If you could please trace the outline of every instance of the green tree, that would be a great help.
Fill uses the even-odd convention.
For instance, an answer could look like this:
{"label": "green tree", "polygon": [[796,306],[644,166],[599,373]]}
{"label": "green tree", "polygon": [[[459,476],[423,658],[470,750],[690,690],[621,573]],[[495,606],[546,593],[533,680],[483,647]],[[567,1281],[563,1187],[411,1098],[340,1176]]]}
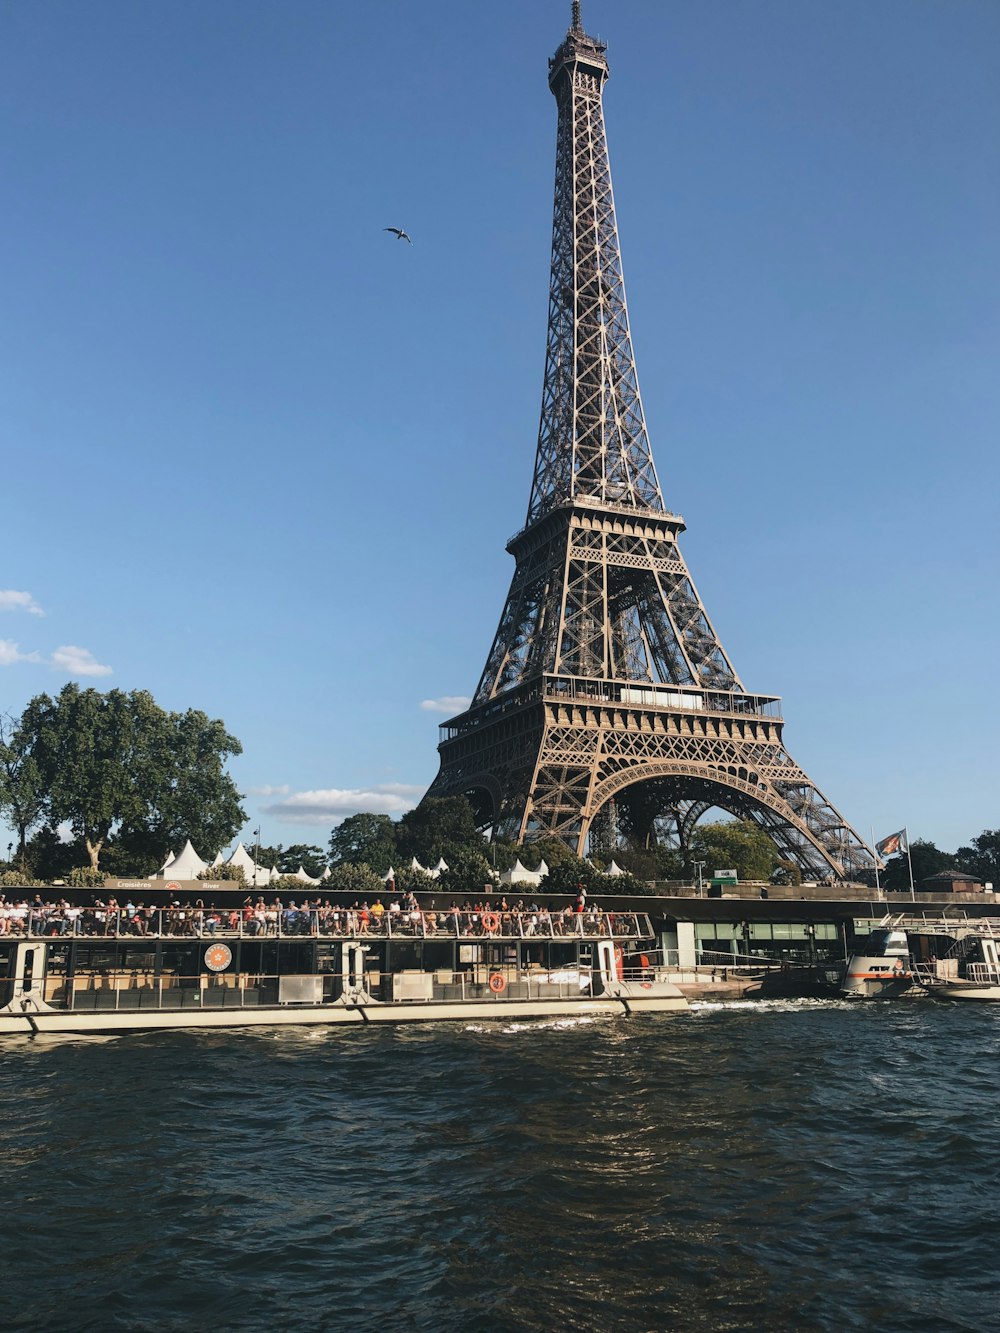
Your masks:
{"label": "green tree", "polygon": [[29,733],[20,722],[9,716],[0,716],[0,808],[17,834],[18,839],[17,858],[24,869],[27,838],[30,831],[40,823],[45,811],[47,792],[37,759],[32,752]]}
{"label": "green tree", "polygon": [[881,874],[881,886],[889,892],[910,892],[910,872],[909,863],[912,863],[914,889],[919,893],[923,879],[945,869],[952,869],[955,863],[955,856],[940,849],[930,840],[916,839],[910,843],[909,862],[905,853],[890,858]]}
{"label": "green tree", "polygon": [[362,863],[356,864],[344,861],[332,867],[330,878],[323,885],[323,892],[331,891],[345,891],[354,893],[359,898],[371,899],[385,890],[385,886],[379,874],[369,865]]}
{"label": "green tree", "polygon": [[81,841],[63,842],[54,828],[44,824],[28,841],[25,854],[26,863],[31,873],[42,881],[64,880],[73,867],[77,866],[86,853]]}
{"label": "green tree", "polygon": [[229,842],[245,819],[234,783],[222,769],[227,756],[243,752],[239,742],[225,731],[224,725],[193,709],[183,714],[164,712],[146,691],[102,693],[70,683],[54,699],[42,694],[31,700],[21,720],[47,792],[46,813],[51,824],[67,823],[86,848],[92,870],[98,870],[101,853],[114,830],[116,846],[149,865],[158,863],[164,848],[188,839],[209,852]]}
{"label": "green tree", "polygon": [[396,825],[388,815],[361,812],[344,819],[331,833],[329,843],[330,861],[332,865],[367,865],[380,874],[385,874],[397,858]]}
{"label": "green tree", "polygon": [[540,893],[545,894],[552,893],[567,894],[575,897],[580,887],[584,887],[590,897],[600,892],[609,893],[617,890],[608,886],[614,885],[616,881],[607,879],[596,866],[570,853],[568,857],[561,858],[558,864],[551,866],[540,887]]}
{"label": "green tree", "polygon": [[275,863],[281,873],[294,875],[301,866],[307,874],[314,878],[321,877],[327,866],[327,857],[322,848],[316,845],[294,844],[285,849],[279,849],[279,855]]}
{"label": "green tree", "polygon": [[563,864],[583,865],[583,863],[565,843],[555,838],[544,838],[530,842],[517,850],[523,865],[532,870],[536,870],[543,859],[550,871]]}
{"label": "green tree", "polygon": [[425,798],[419,806],[403,815],[399,823],[397,842],[400,859],[408,863],[413,856],[430,870],[442,856],[449,865],[462,849],[485,849],[486,843],[476,826],[473,808],[464,796]]}
{"label": "green tree", "polygon": [[779,859],[777,850],[768,835],[750,820],[733,820],[697,825],[694,829],[689,842],[690,865],[699,860],[705,862],[704,873],[707,878],[717,869],[736,869],[739,880],[769,881]]}
{"label": "green tree", "polygon": [[1000,888],[1000,829],[993,830],[987,829],[972,840],[971,845],[960,847],[954,857],[956,869],[967,870],[984,883],[992,883],[995,889]]}
{"label": "green tree", "polygon": [[484,846],[483,851],[477,848],[459,849],[448,863],[449,868],[440,875],[437,884],[443,893],[453,896],[481,895],[484,891],[485,885],[491,883],[496,887],[498,883],[498,875],[487,859]]}

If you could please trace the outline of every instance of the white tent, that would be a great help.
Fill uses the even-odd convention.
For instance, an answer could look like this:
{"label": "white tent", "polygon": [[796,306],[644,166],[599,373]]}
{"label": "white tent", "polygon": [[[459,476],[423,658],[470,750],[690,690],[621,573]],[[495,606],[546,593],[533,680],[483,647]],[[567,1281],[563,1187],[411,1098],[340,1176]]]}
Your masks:
{"label": "white tent", "polygon": [[415,856],[411,860],[410,869],[426,874],[430,874],[431,872],[421,865]]}
{"label": "white tent", "polygon": [[292,877],[293,878],[307,885],[314,886],[321,883],[320,877],[310,877],[301,864]]}
{"label": "white tent", "polygon": [[201,872],[208,868],[208,863],[201,858],[194,849],[189,839],[187,840],[181,852],[164,866],[159,875],[173,879],[190,880],[196,879]]}
{"label": "white tent", "polygon": [[390,866],[387,872],[381,877],[383,882],[387,883],[395,880],[395,874],[394,869]]}
{"label": "white tent", "polygon": [[223,865],[224,863],[224,858],[222,852],[219,851],[211,864],[211,868],[214,869]]}
{"label": "white tent", "polygon": [[157,875],[163,875],[169,868],[176,859],[176,855],[173,851],[169,851],[163,864],[157,872]]}
{"label": "white tent", "polygon": [[500,874],[499,879],[500,883],[505,884],[525,883],[531,885],[538,885],[541,881],[542,876],[537,872],[529,871],[518,858],[511,869]]}
{"label": "white tent", "polygon": [[441,874],[449,869],[447,864],[442,857],[441,857],[435,867],[429,872],[433,878],[437,879]]}
{"label": "white tent", "polygon": [[255,887],[267,885],[271,879],[271,872],[257,865],[246,850],[241,841],[233,853],[224,864],[228,867],[235,868],[242,868],[244,875],[244,880],[247,885]]}
{"label": "white tent", "polygon": [[617,865],[616,861],[613,858],[604,873],[605,875],[613,877],[621,876],[627,873],[627,872]]}

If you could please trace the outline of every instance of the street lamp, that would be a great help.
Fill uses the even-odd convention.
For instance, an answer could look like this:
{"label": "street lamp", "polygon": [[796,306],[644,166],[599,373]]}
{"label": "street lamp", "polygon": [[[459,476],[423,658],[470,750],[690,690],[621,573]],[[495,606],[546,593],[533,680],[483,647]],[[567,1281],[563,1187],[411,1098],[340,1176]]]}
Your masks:
{"label": "street lamp", "polygon": [[707,863],[702,860],[693,862],[697,873],[697,878],[698,896],[703,897],[703,869]]}

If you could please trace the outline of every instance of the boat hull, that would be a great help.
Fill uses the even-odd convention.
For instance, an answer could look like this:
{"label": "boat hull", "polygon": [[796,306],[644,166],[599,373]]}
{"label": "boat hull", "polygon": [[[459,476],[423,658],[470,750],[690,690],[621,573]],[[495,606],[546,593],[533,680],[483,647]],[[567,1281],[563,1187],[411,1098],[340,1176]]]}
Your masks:
{"label": "boat hull", "polygon": [[1000,1003],[1000,985],[953,982],[927,986],[928,993],[936,999]]}
{"label": "boat hull", "polygon": [[0,1012],[0,1035],[79,1035],[202,1029],[357,1025],[453,1021],[519,1021],[524,1019],[679,1012],[689,1009],[688,1000],[679,991],[675,994],[568,999],[472,1000],[459,1003],[412,1002],[301,1006],[278,1005],[226,1010],[202,1009],[183,1011],[151,1010],[65,1011],[50,1009]]}

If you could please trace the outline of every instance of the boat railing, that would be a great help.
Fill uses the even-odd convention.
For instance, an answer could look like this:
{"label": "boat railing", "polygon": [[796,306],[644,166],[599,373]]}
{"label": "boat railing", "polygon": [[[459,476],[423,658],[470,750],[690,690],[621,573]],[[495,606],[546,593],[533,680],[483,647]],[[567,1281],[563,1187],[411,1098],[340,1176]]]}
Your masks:
{"label": "boat railing", "polygon": [[980,985],[1000,985],[1000,967],[990,963],[982,962],[966,963],[965,973],[967,980]]}
{"label": "boat railing", "polygon": [[648,915],[632,912],[609,912],[589,907],[584,911],[449,909],[420,909],[374,912],[369,908],[311,907],[305,908],[202,908],[180,907],[135,910],[117,909],[81,909],[9,911],[2,937],[143,939],[148,938],[343,938],[501,940],[619,939],[626,941],[653,937]]}
{"label": "boat railing", "polygon": [[[46,976],[45,998],[50,1005],[75,1011],[228,1009],[275,1005],[282,1006],[416,1002],[455,1003],[579,998],[596,995],[595,968],[584,964],[547,968],[539,964],[471,964],[460,968],[385,972],[376,966],[349,985],[339,971],[282,975],[241,969],[233,958],[223,970],[213,972],[206,967],[196,972],[159,971],[152,967],[104,967],[83,972]],[[620,967],[616,979],[644,987],[667,977],[659,953],[644,954],[642,963]]]}

